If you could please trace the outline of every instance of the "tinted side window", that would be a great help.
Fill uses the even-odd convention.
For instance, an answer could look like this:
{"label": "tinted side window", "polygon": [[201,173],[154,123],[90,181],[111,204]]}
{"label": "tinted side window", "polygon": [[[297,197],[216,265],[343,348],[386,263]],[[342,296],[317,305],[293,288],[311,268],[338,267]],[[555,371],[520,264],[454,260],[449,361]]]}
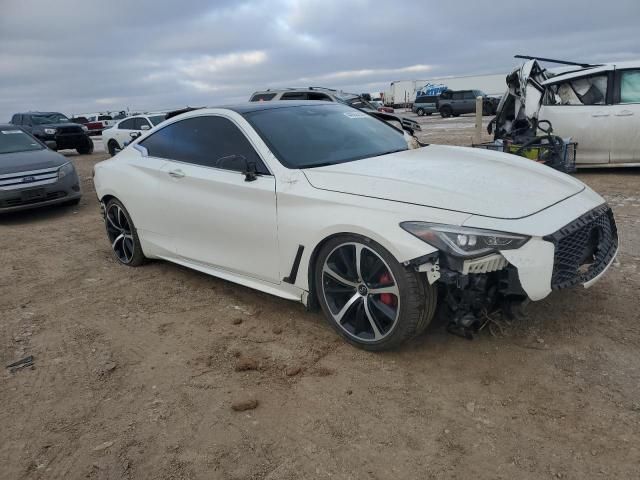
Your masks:
{"label": "tinted side window", "polygon": [[549,105],[604,105],[606,101],[608,79],[606,74],[600,74],[576,79],[572,79],[562,83],[555,84],[550,86],[545,93],[544,104]]}
{"label": "tinted side window", "polygon": [[151,156],[186,162],[208,167],[212,167],[236,171],[243,171],[245,167],[244,157],[247,162],[255,162],[259,173],[268,173],[257,153],[242,132],[228,119],[215,116],[200,116],[179,121],[163,128],[141,142]]}
{"label": "tinted side window", "polygon": [[136,119],[132,118],[121,121],[118,126],[118,129],[131,129],[131,130],[135,129],[135,125]]}
{"label": "tinted side window", "polygon": [[475,99],[475,97],[474,92],[468,91],[470,92],[465,92],[463,93],[464,99]]}
{"label": "tinted side window", "polygon": [[331,101],[331,99],[328,95],[321,93],[313,92],[309,92],[306,97],[310,100],[314,100]]}
{"label": "tinted side window", "polygon": [[456,92],[452,94],[452,99],[455,100],[462,100],[463,98],[463,93],[461,92]]}
{"label": "tinted side window", "polygon": [[14,114],[11,121],[12,124],[19,125],[21,124],[21,115],[17,114]]}
{"label": "tinted side window", "polygon": [[640,70],[629,70],[620,72],[620,103],[640,103]]}
{"label": "tinted side window", "polygon": [[440,96],[441,99],[451,99],[452,97],[452,93],[448,91],[444,91],[446,92],[442,92]]}
{"label": "tinted side window", "polygon": [[151,128],[151,126],[148,121],[144,118],[136,118],[135,121],[134,126],[135,124],[134,129],[139,130],[141,130],[143,125],[145,125]]}
{"label": "tinted side window", "polygon": [[281,99],[282,100],[306,100],[307,98],[307,93],[305,92],[289,92],[282,94]]}

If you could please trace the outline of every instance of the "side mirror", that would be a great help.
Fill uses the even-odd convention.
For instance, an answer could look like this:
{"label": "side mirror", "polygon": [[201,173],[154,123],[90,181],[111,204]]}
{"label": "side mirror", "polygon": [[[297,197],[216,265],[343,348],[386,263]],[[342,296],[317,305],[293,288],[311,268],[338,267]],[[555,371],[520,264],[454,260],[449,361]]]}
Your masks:
{"label": "side mirror", "polygon": [[143,125],[139,128],[142,130],[149,130],[150,128],[150,126],[148,125]]}
{"label": "side mirror", "polygon": [[132,132],[131,131],[130,136],[132,140],[132,141],[136,139],[142,135],[140,132]]}
{"label": "side mirror", "polygon": [[57,143],[56,141],[48,140],[44,142],[47,147],[52,150],[57,150]]}
{"label": "side mirror", "polygon": [[255,162],[248,162],[247,161],[245,170],[242,172],[245,176],[245,181],[247,182],[251,182],[257,180],[257,166]]}

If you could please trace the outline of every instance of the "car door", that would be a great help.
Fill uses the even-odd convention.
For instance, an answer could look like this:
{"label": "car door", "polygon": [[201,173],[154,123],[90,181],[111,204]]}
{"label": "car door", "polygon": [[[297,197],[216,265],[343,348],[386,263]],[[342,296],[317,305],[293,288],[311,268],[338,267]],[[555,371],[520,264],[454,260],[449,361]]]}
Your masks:
{"label": "car door", "polygon": [[464,111],[464,96],[463,92],[453,92],[452,97],[451,103],[452,109],[454,114],[458,115]]}
{"label": "car door", "polygon": [[640,68],[619,70],[615,71],[614,104],[612,108],[612,136],[611,163],[640,163]]}
{"label": "car door", "polygon": [[136,121],[136,117],[131,117],[121,121],[114,130],[113,134],[120,147],[123,147],[127,144],[132,141],[131,133],[138,131],[135,129]]}
{"label": "car door", "polygon": [[463,108],[461,109],[461,113],[475,113],[475,95],[473,91],[465,91],[463,95]]}
{"label": "car door", "polygon": [[[169,202],[165,215],[174,239],[178,255],[190,262],[276,283],[280,280],[278,249],[275,180],[250,142],[238,126],[229,118],[213,115],[202,115],[188,118],[172,124],[154,133],[141,143],[152,145],[157,138],[166,144],[161,148],[170,153],[164,154],[168,161],[163,169],[166,175]],[[254,164],[258,175],[250,182],[244,173],[248,164]],[[170,135],[157,136],[162,132],[171,128]]]}
{"label": "car door", "polygon": [[609,76],[606,71],[595,74],[572,78],[554,83],[547,84],[541,108],[537,117],[541,120],[548,120],[552,125],[554,134],[564,138],[569,137],[578,144],[576,164],[607,164],[610,160],[610,151],[612,146],[613,124],[613,106],[607,103],[607,99],[609,87]]}

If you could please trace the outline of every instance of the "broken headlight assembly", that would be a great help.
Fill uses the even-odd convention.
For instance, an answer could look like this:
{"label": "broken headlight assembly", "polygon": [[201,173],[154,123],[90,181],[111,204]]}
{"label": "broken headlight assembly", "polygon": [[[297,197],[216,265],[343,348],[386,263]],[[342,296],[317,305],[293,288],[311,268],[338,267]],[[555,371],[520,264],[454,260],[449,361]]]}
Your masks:
{"label": "broken headlight assembly", "polygon": [[495,231],[415,221],[400,223],[401,228],[427,243],[452,256],[460,258],[473,258],[489,254],[500,250],[517,249],[524,245],[531,238],[527,236]]}

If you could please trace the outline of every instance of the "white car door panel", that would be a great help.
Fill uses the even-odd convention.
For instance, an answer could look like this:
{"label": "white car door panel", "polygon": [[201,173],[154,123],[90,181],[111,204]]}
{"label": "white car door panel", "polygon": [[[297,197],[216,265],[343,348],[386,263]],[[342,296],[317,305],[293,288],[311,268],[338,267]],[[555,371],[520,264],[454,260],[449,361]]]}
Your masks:
{"label": "white car door panel", "polygon": [[153,252],[146,252],[152,255],[175,255],[176,248],[164,216],[167,200],[166,191],[172,186],[163,169],[167,162],[166,160],[142,155],[134,155],[128,161],[128,168],[129,174],[121,180],[126,187],[127,196],[122,199],[133,218],[135,224],[145,242],[149,242]]}
{"label": "white car door panel", "polygon": [[271,176],[259,176],[253,181],[245,181],[245,176],[238,172],[171,161],[164,166],[163,171],[171,183],[168,208],[164,218],[169,220],[178,255],[186,259],[276,283],[280,281],[277,230],[275,179]]}
{"label": "white car door panel", "polygon": [[548,120],[552,125],[554,134],[564,138],[570,137],[574,141],[578,143],[576,162],[580,164],[609,164],[609,154],[611,147],[611,115],[613,106],[609,105],[545,105],[540,108],[539,120]]}
{"label": "white car door panel", "polygon": [[[280,282],[278,246],[275,178],[270,174],[252,143],[233,121],[227,117],[216,115],[203,115],[175,121],[152,133],[139,143],[149,154],[168,159],[162,169],[162,183],[167,186],[163,194],[162,217],[175,243],[178,256],[192,263],[222,269],[273,283]],[[256,177],[246,182],[247,176],[240,172],[255,167]]]}

